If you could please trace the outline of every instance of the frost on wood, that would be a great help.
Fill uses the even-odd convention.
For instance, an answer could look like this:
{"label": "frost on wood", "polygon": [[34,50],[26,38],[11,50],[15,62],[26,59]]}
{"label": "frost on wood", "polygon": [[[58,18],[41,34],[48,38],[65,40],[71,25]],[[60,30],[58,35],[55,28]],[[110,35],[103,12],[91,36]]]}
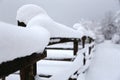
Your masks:
{"label": "frost on wood", "polygon": [[1,52],[2,56],[0,56],[0,64],[3,61],[11,60],[18,57],[21,57],[29,55],[35,52],[42,52],[47,44],[48,44],[50,35],[49,36],[49,32],[45,29],[41,27],[33,26],[35,27],[26,28],[20,27],[13,25],[1,22],[0,23],[0,54]]}

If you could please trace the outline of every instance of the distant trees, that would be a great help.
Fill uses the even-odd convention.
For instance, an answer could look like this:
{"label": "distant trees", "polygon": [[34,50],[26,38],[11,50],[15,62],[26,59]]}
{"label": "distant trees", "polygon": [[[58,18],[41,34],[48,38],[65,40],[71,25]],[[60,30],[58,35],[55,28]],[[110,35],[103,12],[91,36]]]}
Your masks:
{"label": "distant trees", "polygon": [[105,39],[109,40],[112,39],[113,34],[116,32],[117,28],[114,22],[114,16],[112,12],[108,12],[105,16],[103,20],[102,18],[101,26],[102,26],[101,30],[103,35],[104,35]]}
{"label": "distant trees", "polygon": [[[104,37],[101,32],[101,27],[100,23],[94,21],[90,21],[82,19],[78,22],[80,23],[76,23],[73,27],[75,29],[76,29],[81,32],[81,31],[84,32],[86,32],[86,34],[92,37],[96,38],[96,42],[98,42],[98,43],[103,41],[104,39]],[[85,31],[85,30],[86,30],[87,31]]]}
{"label": "distant trees", "polygon": [[89,33],[89,31],[93,32],[95,34],[96,38],[96,42],[99,42],[97,43],[104,41],[104,39],[108,40],[112,40],[113,44],[114,43],[120,44],[120,11],[115,12],[117,13],[107,12],[104,17],[100,23],[93,21],[89,21],[82,19],[78,22],[80,23],[78,23],[73,27],[77,29],[81,27],[81,29],[78,30],[80,30],[83,28],[82,27],[88,31],[87,33]]}
{"label": "distant trees", "polygon": [[[120,11],[119,11],[114,14],[112,12],[108,12],[105,16],[103,20],[102,18],[101,24],[102,28],[101,27],[101,31],[104,36],[106,40],[111,40],[115,43],[116,42],[117,44],[120,40],[119,36],[120,38]],[[113,38],[113,39],[112,40],[112,38]],[[116,41],[113,41],[114,40]]]}

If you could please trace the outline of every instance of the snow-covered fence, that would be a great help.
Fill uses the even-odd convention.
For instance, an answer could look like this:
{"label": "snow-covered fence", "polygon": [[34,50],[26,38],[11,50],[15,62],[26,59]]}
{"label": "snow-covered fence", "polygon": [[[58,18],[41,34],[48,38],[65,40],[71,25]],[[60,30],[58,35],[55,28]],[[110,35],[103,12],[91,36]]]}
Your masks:
{"label": "snow-covered fence", "polygon": [[[60,79],[67,80],[65,79],[73,80],[79,76],[77,75],[81,75],[80,74],[85,72],[89,66],[90,62],[90,60],[93,54],[92,55],[92,51],[94,46],[94,39],[92,39],[92,38],[88,36],[87,38],[87,36],[83,36],[81,39],[73,38],[68,38],[54,37],[50,39],[49,45],[59,44],[60,43],[73,42],[73,48],[66,48],[58,47],[60,48],[56,47],[52,48],[54,47],[46,47],[46,49],[61,50],[73,50],[73,53],[76,57],[74,61],[73,60],[73,64],[75,64],[78,66],[74,67],[71,65],[71,68],[69,66],[69,70],[67,70],[65,71],[69,72],[64,74],[62,71],[61,73],[57,72],[60,74],[56,74],[54,75],[50,74],[50,78],[48,79],[47,77],[47,80],[60,80],[58,79],[62,80]],[[82,54],[81,55],[82,58],[80,60],[77,58],[78,54]],[[23,24],[24,26],[24,23],[20,22],[18,22],[18,24]],[[79,48],[79,41],[81,45],[81,48]],[[45,75],[41,75],[45,77],[46,76],[48,75],[43,74]],[[78,65],[78,63],[82,64],[83,65]],[[72,70],[71,72],[70,69]],[[75,76],[77,77],[74,77]]]}
{"label": "snow-covered fence", "polygon": [[[72,44],[72,47],[65,47],[61,46],[63,47],[57,47],[59,46],[55,47],[57,46],[51,47],[46,47],[47,50],[73,50],[73,56],[76,56],[78,51],[79,50],[85,47],[86,41],[87,40],[89,41],[86,43],[90,43],[89,44],[94,41],[91,37],[84,36],[80,39],[81,38],[51,38],[48,46],[51,45],[63,43],[67,43],[65,42],[69,43],[67,42],[72,42],[71,46]],[[65,58],[61,60],[70,60],[70,61],[74,59],[70,58],[67,58],[65,59]],[[91,48],[90,46],[89,49],[89,53],[90,55]],[[48,57],[47,59],[49,59]],[[79,45],[80,44],[82,45]]]}
{"label": "snow-covered fence", "polygon": [[[55,48],[57,47],[53,48],[45,48],[48,49],[55,49],[53,50],[57,49],[68,50],[73,50],[73,54],[75,55],[75,58],[73,62],[72,61],[72,65],[68,66],[68,69],[64,71],[68,72],[68,74],[65,74],[63,69],[63,71],[59,72],[57,73],[59,74],[51,75],[50,76],[49,80],[62,80],[73,79],[69,77],[73,76],[71,75],[79,74],[83,72],[87,69],[88,65],[87,63],[88,63],[87,59],[90,59],[90,57],[92,49],[93,46],[89,45],[94,41],[91,37],[87,37],[90,35],[85,35],[84,32],[82,33],[75,30],[65,25],[59,23],[55,21],[50,17],[47,14],[45,10],[40,7],[36,5],[30,4],[23,6],[19,9],[17,13],[17,17],[18,25],[23,26],[32,27],[37,26],[42,27],[49,31],[51,35],[51,39],[49,43],[49,45],[60,43],[69,42],[73,41],[71,42],[75,43],[73,44],[73,48]],[[77,41],[81,41],[82,47],[83,48],[79,50],[78,46],[79,42]],[[85,66],[85,68],[81,67],[81,66]],[[85,41],[88,40],[88,42]],[[83,68],[82,70],[80,69]],[[79,64],[80,62],[80,65]]]}
{"label": "snow-covered fence", "polygon": [[[50,62],[48,65],[48,63],[44,64],[44,63],[40,65],[39,64],[40,69],[39,68],[40,72],[38,75],[36,80],[77,80],[78,76],[84,74],[88,68],[90,64],[92,56],[93,56],[93,50],[94,42],[92,42],[90,43],[85,45],[85,48],[83,48],[79,50],[78,50],[77,54],[75,58],[72,62],[65,62],[66,64],[66,66],[61,64],[59,64],[59,62],[55,64],[54,62],[53,66],[51,61],[51,66],[50,64],[49,66]],[[54,71],[59,70],[60,68],[60,71],[56,72],[55,74]],[[89,50],[89,47],[91,47],[91,50]],[[52,66],[53,68],[52,69],[54,70],[51,70],[51,68]],[[43,69],[48,69],[44,71]],[[58,63],[58,66],[55,66],[57,65]],[[40,70],[41,68],[43,70]],[[42,73],[42,77],[41,75]]]}
{"label": "snow-covered fence", "polygon": [[20,70],[20,76],[21,80],[34,80],[34,76],[36,75],[36,62],[46,57],[46,53],[44,52],[42,53],[34,53],[31,55],[19,58],[15,58],[14,60],[1,63],[0,66],[0,78],[3,78],[1,79],[5,80],[5,77],[19,70]]}
{"label": "snow-covered fence", "polygon": [[45,48],[49,41],[49,32],[43,28],[38,27],[30,28],[25,28],[19,27],[15,25],[10,24],[2,22],[0,22],[0,54],[1,52],[0,59],[0,78],[3,78],[3,80],[10,74],[11,74],[19,70],[20,70],[21,80],[34,80],[34,75],[35,77],[36,73],[35,65],[37,61],[46,57],[46,53],[44,52],[43,52]]}
{"label": "snow-covered fence", "polygon": [[[53,50],[51,51],[56,50],[60,51],[58,50],[62,51],[60,50],[64,51],[69,50],[67,51],[71,51],[74,53],[71,55],[76,56],[77,54],[78,49],[80,49],[78,45],[78,44],[81,40],[77,38],[63,38],[59,37],[61,38],[57,37],[59,38],[51,38],[49,44],[46,48],[46,52],[48,50]],[[51,57],[53,58],[49,57],[51,58],[47,57],[46,59],[52,60],[50,59],[54,60],[58,60],[69,61],[73,60],[74,57],[67,57],[67,56],[63,58],[62,57],[60,58],[59,59],[54,57],[55,58]],[[72,46],[71,47],[69,46],[70,47],[66,46],[68,47],[62,46],[54,46],[54,45],[58,44],[62,44],[66,45],[64,44],[68,45],[66,44],[71,43]],[[64,53],[66,53],[65,51]],[[57,55],[56,53],[55,55]],[[52,46],[51,47],[51,45],[52,45]]]}
{"label": "snow-covered fence", "polygon": [[[69,42],[73,42],[73,48],[54,48],[46,47],[46,49],[51,49],[58,50],[62,49],[60,50],[73,50],[73,55],[76,55],[78,50],[78,43],[81,42],[82,44],[83,49],[84,48],[86,36],[84,36],[80,39],[81,38],[71,38],[67,37],[69,38],[65,37],[52,37],[51,36],[50,41],[48,45],[50,45],[62,43]],[[23,22],[18,21],[18,26],[25,27],[26,27],[26,24]]]}
{"label": "snow-covered fence", "polygon": [[88,68],[90,64],[93,57],[94,53],[93,54],[95,44],[93,39],[92,41],[91,39],[91,43],[85,45],[85,48],[82,49],[78,51],[78,54],[83,54],[83,63],[82,61],[83,65],[78,67],[80,68],[75,71],[77,72],[73,72],[75,73],[70,77],[70,80],[76,80],[78,76],[84,74]]}
{"label": "snow-covered fence", "polygon": [[[60,50],[58,49],[63,50],[73,50],[73,53],[75,56],[78,50],[78,44],[80,41],[80,39],[75,38],[51,38],[50,41],[49,45],[58,44],[60,43],[71,42],[73,43],[73,48],[61,48],[63,47],[57,48],[53,48],[53,47],[51,48],[49,47],[45,49],[53,49]],[[58,41],[55,40],[57,39]]]}

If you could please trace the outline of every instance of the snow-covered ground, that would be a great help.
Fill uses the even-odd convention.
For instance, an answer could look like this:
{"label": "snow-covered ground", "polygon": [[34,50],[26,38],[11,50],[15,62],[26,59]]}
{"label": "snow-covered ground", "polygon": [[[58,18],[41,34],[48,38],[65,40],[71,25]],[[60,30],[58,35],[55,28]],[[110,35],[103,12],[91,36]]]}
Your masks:
{"label": "snow-covered ground", "polygon": [[[83,65],[83,59],[84,57],[82,53],[86,52],[87,49],[88,51],[88,46],[92,46],[87,44],[86,43],[86,47],[83,49],[82,50],[80,45],[79,48],[80,48],[77,54],[77,56],[74,61],[59,61],[43,60],[39,61],[37,67],[37,72],[38,76],[40,74],[50,75],[54,75],[49,79],[52,80],[65,80],[69,78],[70,76],[75,77],[77,76],[72,76],[72,75],[75,71],[80,70],[80,73],[83,72],[88,65],[84,66]],[[48,52],[48,57],[56,58],[57,55],[57,58],[63,58],[61,59],[68,57],[66,58],[70,57],[70,58],[72,57],[76,57],[73,55],[73,51],[69,50],[62,50],[64,51],[60,50],[50,50],[46,51]],[[18,74],[14,74],[10,75],[8,78],[7,76],[7,80],[14,80],[12,79],[16,78],[16,80],[20,80],[17,78],[19,78]],[[61,47],[63,45],[65,48],[65,46],[68,47],[72,47],[72,44],[63,44],[61,45],[54,45],[57,46]],[[37,79],[40,80],[41,80],[41,78]],[[54,57],[53,54],[50,53],[54,53]],[[89,63],[89,61],[86,62]],[[55,46],[50,46],[53,47]]]}
{"label": "snow-covered ground", "polygon": [[114,44],[110,42],[112,41],[105,41],[105,42],[100,44],[96,46],[95,56],[86,74],[86,79],[84,80],[120,80],[120,68],[119,70],[120,66],[120,45]]}
{"label": "snow-covered ground", "polygon": [[[120,45],[114,44],[110,41],[106,41],[100,44],[96,45],[95,55],[89,68],[87,72],[85,73],[87,74],[81,74],[78,78],[77,80],[120,80],[120,71],[119,69],[120,65],[119,60],[120,62],[120,53],[119,55],[120,49]],[[48,71],[52,70],[54,70],[53,72],[55,75],[57,71],[60,71],[61,67],[63,67],[65,70],[65,66],[66,67],[72,64],[71,62],[53,62],[55,63],[47,61],[45,64],[44,61],[41,62],[43,63],[39,63],[38,62],[38,67],[40,66],[39,65],[44,64],[43,66],[46,65],[50,64],[50,66],[52,66],[52,64],[58,66],[58,68],[60,68],[60,69],[54,69],[56,68],[54,67],[50,67],[52,68],[49,70]],[[16,78],[16,80],[20,80],[18,78],[18,76],[11,75],[11,76],[6,79],[9,80],[14,80],[12,79]],[[46,66],[46,71],[47,71],[47,67]],[[38,75],[39,74],[39,70],[38,71]],[[41,69],[39,67],[38,69]],[[59,65],[56,65],[57,64]]]}

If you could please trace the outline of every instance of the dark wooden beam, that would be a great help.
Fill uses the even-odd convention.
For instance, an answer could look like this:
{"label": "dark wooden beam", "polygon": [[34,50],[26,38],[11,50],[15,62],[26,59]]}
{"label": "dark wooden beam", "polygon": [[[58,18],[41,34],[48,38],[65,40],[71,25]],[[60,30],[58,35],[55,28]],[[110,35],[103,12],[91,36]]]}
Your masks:
{"label": "dark wooden beam", "polygon": [[13,73],[19,70],[21,70],[30,66],[31,65],[35,64],[37,61],[42,59],[46,57],[46,53],[38,53],[40,54],[36,53],[34,53],[28,56],[17,58],[13,60],[1,63],[0,66],[0,78],[5,77],[3,76],[8,76],[8,75]]}
{"label": "dark wooden beam", "polygon": [[74,39],[73,46],[74,51],[74,55],[77,55],[78,49],[78,40],[76,39]]}
{"label": "dark wooden beam", "polygon": [[18,26],[22,27],[26,27],[26,24],[23,22],[17,21],[18,25]]}
{"label": "dark wooden beam", "polygon": [[85,46],[86,36],[83,36],[82,39],[82,46],[84,49]]}
{"label": "dark wooden beam", "polygon": [[48,47],[45,49],[52,50],[75,50],[72,48],[62,48],[52,47]]}

